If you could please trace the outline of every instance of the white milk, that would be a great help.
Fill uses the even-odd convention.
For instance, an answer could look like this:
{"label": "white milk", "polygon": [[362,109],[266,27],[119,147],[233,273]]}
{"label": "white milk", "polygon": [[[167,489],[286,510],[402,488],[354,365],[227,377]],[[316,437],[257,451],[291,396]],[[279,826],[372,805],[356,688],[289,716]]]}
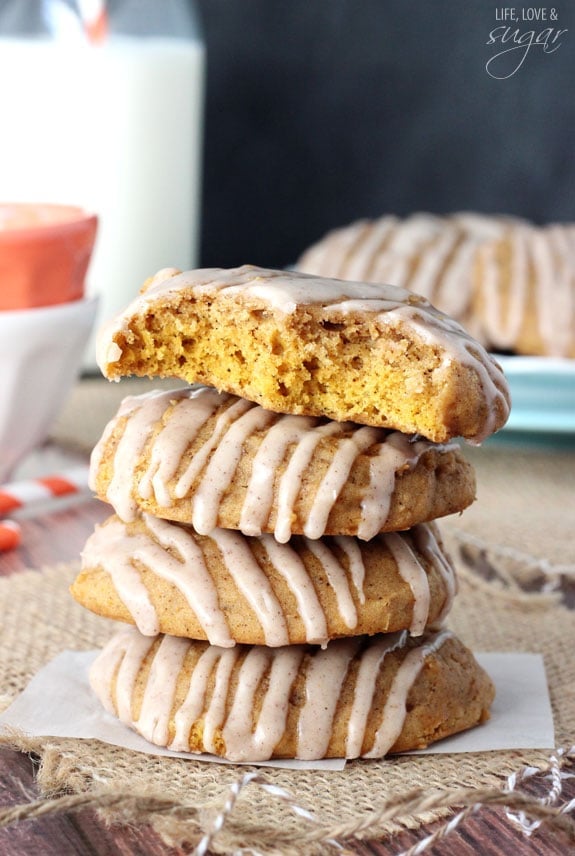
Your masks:
{"label": "white milk", "polygon": [[[79,204],[96,212],[100,218],[96,248],[88,276],[89,292],[101,294],[99,323],[123,308],[136,294],[145,279],[164,266],[193,267],[197,261],[204,70],[204,50],[201,42],[174,38],[145,38],[113,37],[104,45],[95,47],[40,40],[0,39],[0,196],[3,201],[41,201]],[[86,356],[86,365],[95,366],[92,342]]]}

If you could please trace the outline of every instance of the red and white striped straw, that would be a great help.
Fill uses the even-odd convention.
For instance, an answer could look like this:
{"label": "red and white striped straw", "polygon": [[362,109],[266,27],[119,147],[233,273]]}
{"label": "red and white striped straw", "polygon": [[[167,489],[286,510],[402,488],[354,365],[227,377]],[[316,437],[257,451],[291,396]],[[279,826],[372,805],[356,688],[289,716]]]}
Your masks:
{"label": "red and white striped straw", "polygon": [[[0,517],[22,509],[33,507],[54,499],[75,494],[87,493],[89,489],[88,481],[89,471],[88,465],[68,469],[60,474],[55,474],[38,478],[22,480],[0,486]],[[21,529],[18,523],[12,520],[0,520],[0,553],[18,547],[21,542]]]}
{"label": "red and white striped straw", "polygon": [[57,497],[85,492],[89,491],[88,480],[89,467],[85,465],[68,469],[61,473],[37,478],[18,481],[10,484],[0,485],[0,516],[7,515],[13,511],[38,504]]}
{"label": "red and white striped straw", "polygon": [[2,552],[17,548],[21,542],[21,528],[17,522],[9,520],[0,521],[0,552]]}
{"label": "red and white striped straw", "polygon": [[109,27],[108,12],[105,0],[79,0],[78,6],[84,30],[89,40],[93,44],[101,44],[107,39]]}

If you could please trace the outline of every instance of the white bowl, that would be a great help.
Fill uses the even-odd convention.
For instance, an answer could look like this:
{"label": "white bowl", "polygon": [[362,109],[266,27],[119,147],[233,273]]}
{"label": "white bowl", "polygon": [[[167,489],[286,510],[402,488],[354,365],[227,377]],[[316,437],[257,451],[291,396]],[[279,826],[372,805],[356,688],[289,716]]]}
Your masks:
{"label": "white bowl", "polygon": [[0,483],[6,481],[18,463],[33,449],[45,439],[80,370],[82,354],[96,316],[97,298],[90,298],[44,308],[0,312]]}

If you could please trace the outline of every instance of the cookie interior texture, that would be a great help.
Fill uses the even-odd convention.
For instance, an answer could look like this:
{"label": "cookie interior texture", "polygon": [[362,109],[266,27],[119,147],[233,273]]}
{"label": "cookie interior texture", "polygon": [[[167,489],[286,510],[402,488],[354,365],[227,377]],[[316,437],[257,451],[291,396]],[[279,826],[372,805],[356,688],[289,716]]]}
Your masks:
{"label": "cookie interior texture", "polygon": [[408,629],[413,635],[421,635],[427,626],[441,621],[449,610],[456,588],[455,572],[434,524],[423,524],[405,533],[386,533],[364,543],[348,536],[312,540],[296,535],[286,544],[278,544],[272,536],[246,537],[237,532],[216,529],[208,536],[198,535],[193,529],[145,515],[128,524],[113,516],[90,536],[82,554],[83,569],[70,589],[76,600],[92,611],[109,618],[136,624],[146,636],[160,633],[205,640],[226,647],[239,643],[279,646],[307,642],[322,644],[333,638]]}
{"label": "cookie interior texture", "polygon": [[328,534],[355,535],[366,541],[381,531],[397,531],[465,509],[475,498],[475,472],[455,443],[440,445],[396,432],[316,418],[275,414],[250,402],[206,388],[162,392],[126,399],[107,427],[91,458],[91,486],[102,500],[109,502],[124,520],[133,519],[139,508],[160,518],[193,524],[198,533],[207,534],[215,527],[238,529],[249,536],[270,532],[282,543],[295,533],[315,538]]}
{"label": "cookie interior texture", "polygon": [[131,629],[117,634],[98,657],[91,670],[91,685],[106,708],[153,743],[182,751],[209,752],[236,761],[274,758],[373,757],[417,749],[487,720],[494,693],[493,685],[468,649],[448,631],[440,631],[415,640],[402,633],[334,641],[325,649],[296,645],[277,649],[247,646],[225,649],[168,636],[148,638]]}
{"label": "cookie interior texture", "polygon": [[105,326],[98,340],[98,360],[103,373],[111,379],[129,374],[181,378],[191,383],[199,382],[254,401],[275,412],[320,416],[418,434],[440,443],[459,435],[478,443],[504,425],[509,413],[509,392],[499,365],[456,322],[434,309],[425,299],[396,287],[344,282],[245,266],[232,270],[208,269],[181,274],[173,269],[159,273],[125,312]]}

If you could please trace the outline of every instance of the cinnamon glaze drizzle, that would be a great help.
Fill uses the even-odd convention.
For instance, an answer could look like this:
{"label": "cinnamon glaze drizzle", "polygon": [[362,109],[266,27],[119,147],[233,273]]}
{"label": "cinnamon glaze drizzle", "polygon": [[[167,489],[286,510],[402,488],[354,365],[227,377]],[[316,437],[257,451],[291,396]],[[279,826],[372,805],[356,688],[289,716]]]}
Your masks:
{"label": "cinnamon glaze drizzle", "polygon": [[[176,687],[187,654],[194,644],[187,640],[164,635],[155,652],[144,691],[139,717],[135,722],[132,705],[137,676],[156,639],[141,636],[133,627],[115,635],[93,663],[90,675],[92,687],[106,708],[150,741],[178,751],[190,751],[190,730],[198,720],[202,721],[204,750],[237,761],[262,761],[271,757],[285,730],[292,686],[300,669],[305,668],[305,698],[297,720],[296,759],[311,760],[325,757],[332,734],[339,700],[353,659],[359,661],[354,685],[351,709],[346,729],[346,758],[381,758],[392,748],[403,728],[408,695],[429,655],[437,651],[452,635],[450,631],[443,630],[431,635],[423,644],[406,652],[395,674],[388,692],[381,720],[371,746],[364,749],[365,735],[374,697],[377,677],[387,655],[405,647],[408,632],[332,641],[326,649],[311,650],[299,645],[270,649],[263,646],[249,646],[240,666],[234,696],[230,698],[231,678],[240,660],[240,649],[205,648],[193,666],[186,696],[179,705],[175,705]],[[254,700],[259,688],[264,694],[254,723]],[[170,719],[174,721],[175,731],[170,741]]]}
{"label": "cinnamon glaze drizzle", "polygon": [[[292,535],[292,521],[306,471],[321,441],[328,435],[337,439],[331,462],[317,489],[304,526],[304,535],[315,539],[323,536],[329,515],[358,457],[370,450],[370,479],[362,498],[358,537],[369,541],[382,529],[388,516],[398,471],[414,467],[425,452],[433,448],[443,450],[456,447],[413,438],[399,432],[302,416],[274,414],[251,402],[205,387],[154,393],[126,398],[93,451],[91,463],[91,488],[96,489],[98,471],[116,425],[126,422],[113,454],[113,475],[106,489],[106,498],[124,521],[134,520],[138,512],[137,491],[142,499],[155,499],[161,507],[167,508],[188,495],[191,499],[190,522],[199,534],[208,534],[216,527],[219,504],[232,483],[246,442],[256,432],[265,432],[254,458],[240,514],[239,528],[245,535],[261,535],[272,510],[275,471],[282,462],[286,464],[277,487],[277,521],[273,536],[281,543],[286,543]],[[184,457],[210,418],[214,424],[210,435],[182,469]],[[147,448],[150,460],[134,488],[135,473]]]}
{"label": "cinnamon glaze drizzle", "polygon": [[[235,644],[202,548],[192,530],[145,514],[143,518],[148,531],[130,534],[125,523],[117,517],[98,527],[86,543],[82,556],[82,567],[88,569],[100,567],[109,574],[116,590],[143,635],[152,636],[160,633],[160,620],[137,567],[142,565],[177,588],[198,620],[208,640],[219,647],[231,647]],[[288,626],[282,607],[250,544],[252,540],[235,531],[216,529],[209,536],[216,544],[226,569],[249,604],[263,631],[266,646],[275,647],[289,644]],[[453,568],[442,552],[431,527],[421,524],[412,529],[407,537],[392,532],[376,536],[382,548],[391,552],[400,575],[409,586],[413,597],[413,612],[409,630],[412,635],[421,635],[427,623],[430,607],[430,591],[428,575],[422,562],[408,542],[411,537],[417,550],[440,575],[445,592],[443,615],[450,607],[455,591],[455,580]],[[358,610],[365,601],[364,589],[365,570],[361,550],[352,536],[340,536],[331,540],[316,541],[302,537],[299,543],[313,553],[322,567],[335,600],[342,623],[351,631],[358,625]],[[326,645],[329,638],[327,616],[315,589],[313,580],[294,543],[280,544],[270,534],[256,538],[278,574],[282,576],[295,599],[308,643]],[[347,559],[347,568],[332,547],[332,543],[342,550]]]}

